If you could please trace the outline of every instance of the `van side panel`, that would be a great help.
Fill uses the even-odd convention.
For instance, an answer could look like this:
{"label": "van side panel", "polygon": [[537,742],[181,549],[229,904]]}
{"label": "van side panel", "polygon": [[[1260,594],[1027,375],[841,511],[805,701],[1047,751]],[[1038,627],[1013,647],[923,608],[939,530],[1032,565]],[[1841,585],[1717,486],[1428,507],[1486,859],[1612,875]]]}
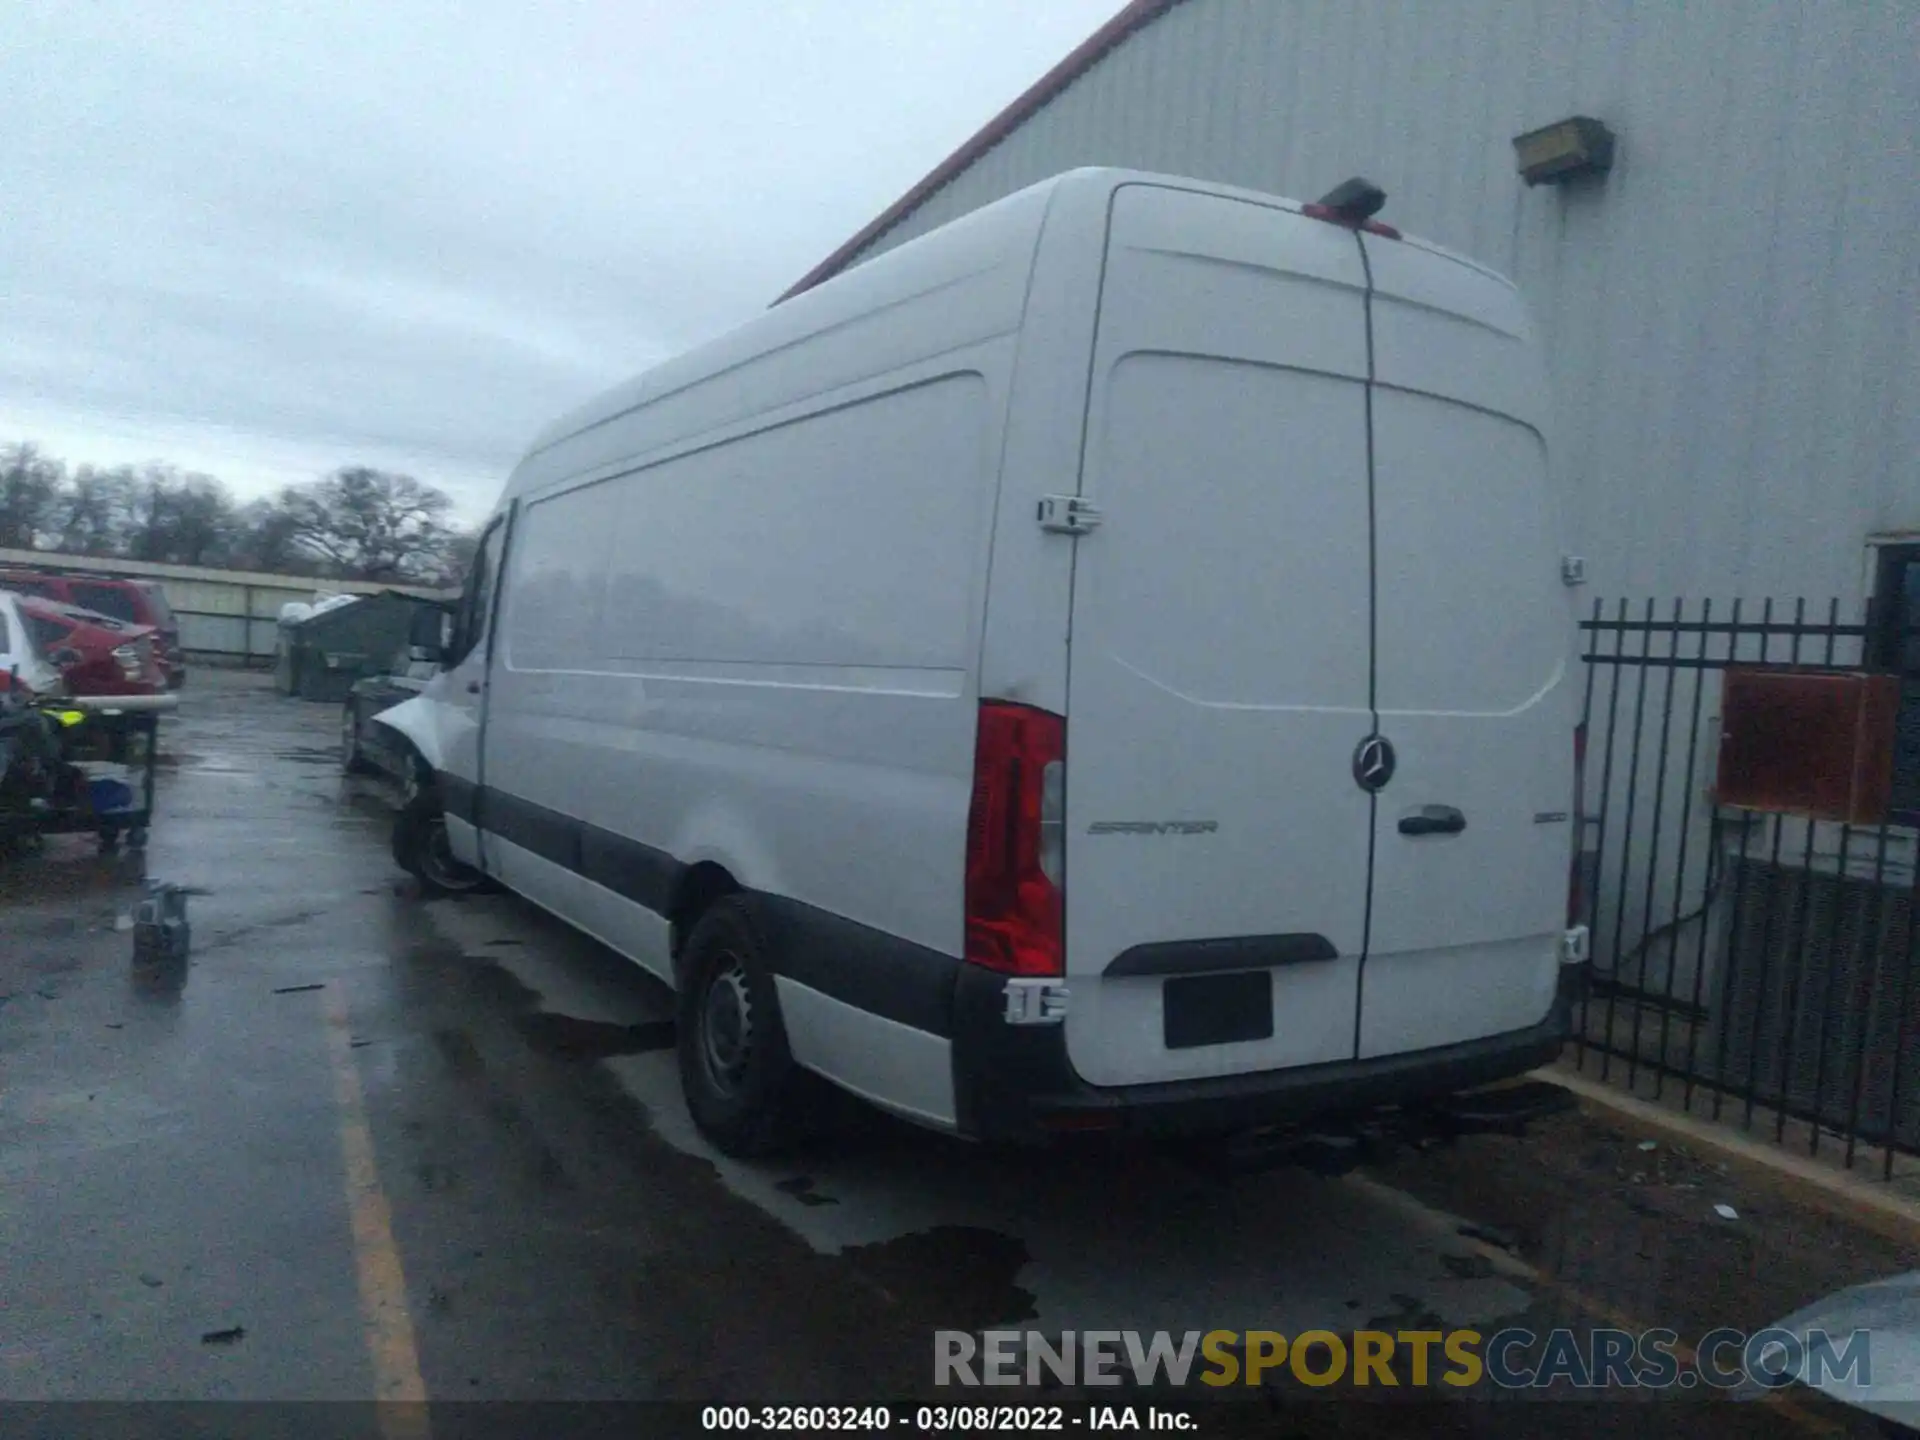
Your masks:
{"label": "van side panel", "polygon": [[[602,486],[612,507],[596,657],[558,673],[530,652],[510,611],[489,732],[489,771],[500,788],[647,847],[649,866],[719,862],[742,884],[817,907],[907,940],[957,953],[961,919],[958,887],[971,763],[970,658],[990,488],[991,407],[1005,401],[973,370],[894,392],[640,470]],[[899,856],[898,871],[882,884],[859,856]]]}
{"label": "van side panel", "polygon": [[[516,543],[489,714],[487,824],[522,852],[505,851],[506,882],[662,973],[671,972],[665,914],[688,867],[712,863],[764,899],[782,934],[779,955],[836,957],[780,977],[795,1058],[855,1091],[932,1124],[953,1122],[947,1006],[961,952],[965,823],[970,796],[979,650],[998,463],[1014,336],[943,353],[938,330],[922,337],[937,357],[726,433],[576,488],[530,497],[522,509],[531,541]],[[645,408],[627,420],[630,448],[644,452]],[[848,932],[872,963],[836,963]]]}
{"label": "van side panel", "polygon": [[1016,361],[1002,454],[980,670],[980,696],[1015,701],[1063,716],[1067,709],[1068,649],[1074,543],[1038,527],[1035,510],[1042,496],[1075,493],[1079,488],[1088,385],[1098,308],[1109,193],[1105,186],[1062,185],[1052,193],[1038,247]]}

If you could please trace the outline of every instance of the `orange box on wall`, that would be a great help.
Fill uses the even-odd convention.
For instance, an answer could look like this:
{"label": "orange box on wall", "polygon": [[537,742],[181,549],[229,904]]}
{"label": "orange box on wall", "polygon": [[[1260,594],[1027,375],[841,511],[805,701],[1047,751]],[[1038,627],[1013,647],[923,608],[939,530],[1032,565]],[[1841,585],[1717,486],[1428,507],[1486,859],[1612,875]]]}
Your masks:
{"label": "orange box on wall", "polygon": [[1876,825],[1886,821],[1890,798],[1896,712],[1901,698],[1897,676],[1849,671],[1810,671],[1733,665],[1725,670],[1715,799],[1722,805],[1862,825]]}

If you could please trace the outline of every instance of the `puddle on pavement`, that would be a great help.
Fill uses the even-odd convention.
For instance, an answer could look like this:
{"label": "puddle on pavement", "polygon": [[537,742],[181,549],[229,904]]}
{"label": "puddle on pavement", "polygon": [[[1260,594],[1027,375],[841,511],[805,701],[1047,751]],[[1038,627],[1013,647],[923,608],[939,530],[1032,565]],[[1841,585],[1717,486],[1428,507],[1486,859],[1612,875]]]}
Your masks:
{"label": "puddle on pavement", "polygon": [[811,1176],[803,1175],[776,1182],[773,1188],[798,1200],[802,1204],[812,1207],[839,1204],[835,1197],[820,1193],[815,1188],[815,1182]]}
{"label": "puddle on pavement", "polygon": [[338,748],[294,747],[273,752],[275,758],[299,764],[337,766],[341,765],[341,756]]}
{"label": "puddle on pavement", "polygon": [[674,1047],[676,1030],[671,1020],[622,1026],[545,1012],[537,1012],[516,1017],[516,1026],[535,1051],[565,1060],[595,1060]]}
{"label": "puddle on pavement", "polygon": [[258,769],[257,765],[244,764],[238,757],[216,754],[192,754],[179,757],[174,763],[174,768],[191,771],[196,774],[246,774]]}
{"label": "puddle on pavement", "polygon": [[[33,905],[73,900],[90,895],[106,896],[121,892],[135,893],[145,878],[146,858],[145,851],[124,851],[111,855],[99,854],[97,837],[87,835],[46,837],[38,848],[22,848],[0,857],[0,903]],[[8,929],[17,933],[21,927],[41,923],[14,912],[7,916]]]}
{"label": "puddle on pavement", "polygon": [[463,1079],[476,1078],[485,1072],[485,1064],[475,1043],[465,1030],[442,1028],[433,1033],[434,1044],[450,1072]]}
{"label": "puddle on pavement", "polygon": [[129,989],[136,999],[149,1004],[164,1005],[177,1003],[182,998],[192,963],[188,957],[136,962],[129,967]]}
{"label": "puddle on pavement", "polygon": [[[671,1023],[612,1024],[544,1011],[542,995],[503,967],[448,944],[428,942],[401,952],[403,1004],[426,1007],[419,1021],[429,1070],[494,1134],[482,1143],[463,1125],[454,1140],[436,1120],[401,1122],[394,1159],[428,1195],[478,1187],[471,1166],[498,1163],[542,1200],[545,1224],[573,1237],[604,1237],[607,1249],[588,1284],[636,1330],[635,1351],[649,1356],[649,1394],[700,1399],[740,1386],[795,1395],[909,1390],[924,1382],[926,1337],[934,1329],[1017,1325],[1036,1315],[1036,1296],[1015,1282],[1031,1260],[1024,1240],[967,1223],[942,1224],[828,1253],[816,1250],[786,1222],[728,1190],[712,1160],[680,1150],[658,1134],[652,1114],[604,1063],[541,1064],[551,1058],[589,1062],[672,1045]],[[836,1214],[842,1203],[806,1174],[781,1174],[785,1203]],[[463,1278],[453,1269],[421,1275],[421,1285],[450,1289]]]}
{"label": "puddle on pavement", "polygon": [[1037,1318],[1036,1296],[1015,1281],[1031,1258],[1024,1240],[989,1229],[962,1225],[943,1225],[873,1244],[850,1247],[839,1255],[896,1303],[912,1296],[938,1295],[943,1327],[971,1330],[1015,1324]]}

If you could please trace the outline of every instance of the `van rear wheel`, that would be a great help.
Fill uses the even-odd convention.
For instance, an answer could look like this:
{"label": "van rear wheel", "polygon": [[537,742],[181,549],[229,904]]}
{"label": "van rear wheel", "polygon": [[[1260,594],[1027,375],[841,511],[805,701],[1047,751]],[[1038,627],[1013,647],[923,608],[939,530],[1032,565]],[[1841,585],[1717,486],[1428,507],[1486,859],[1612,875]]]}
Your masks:
{"label": "van rear wheel", "polygon": [[733,895],[716,902],[699,921],[688,940],[681,969],[677,1011],[677,1045],[683,1092],[696,1127],[723,1153],[737,1157],[766,1156],[793,1148],[806,1133],[806,1094],[810,1077],[792,1061],[780,1014],[767,948],[748,897]]}

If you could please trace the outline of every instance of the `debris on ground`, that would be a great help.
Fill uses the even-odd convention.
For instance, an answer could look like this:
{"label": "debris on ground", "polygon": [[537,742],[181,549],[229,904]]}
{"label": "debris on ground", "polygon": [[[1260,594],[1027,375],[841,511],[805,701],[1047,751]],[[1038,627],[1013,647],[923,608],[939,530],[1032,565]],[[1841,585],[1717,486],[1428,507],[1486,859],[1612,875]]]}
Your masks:
{"label": "debris on ground", "polygon": [[811,1176],[801,1175],[777,1182],[774,1188],[794,1198],[804,1205],[811,1207],[838,1204],[837,1198],[817,1193],[814,1187],[815,1183]]}
{"label": "debris on ground", "polygon": [[1738,1213],[1733,1206],[1723,1203],[1718,1203],[1713,1207],[1715,1213],[1723,1220],[1733,1221],[1738,1219]]}
{"label": "debris on ground", "polygon": [[1439,1257],[1443,1267],[1453,1279],[1477,1279],[1491,1277],[1494,1272],[1493,1262],[1489,1257],[1480,1254],[1458,1255],[1444,1254]]}
{"label": "debris on ground", "polygon": [[279,995],[313,992],[325,989],[324,983],[311,983],[299,985],[275,988],[272,993]]}
{"label": "debris on ground", "polygon": [[142,1271],[137,1277],[139,1283],[149,1288],[160,1288],[164,1283],[160,1278]]}
{"label": "debris on ground", "polygon": [[246,1333],[243,1327],[233,1325],[233,1327],[206,1332],[201,1336],[201,1343],[211,1345],[227,1345],[236,1343],[243,1339]]}
{"label": "debris on ground", "polygon": [[124,1028],[124,1023],[118,1022],[108,1022],[105,1028],[112,1030],[120,1030]]}
{"label": "debris on ground", "polygon": [[188,958],[190,931],[186,912],[187,890],[177,885],[149,881],[146,894],[134,912],[134,963],[180,962]]}
{"label": "debris on ground", "polygon": [[1648,1140],[1640,1143],[1637,1148],[1642,1152],[1651,1152],[1657,1149],[1657,1142],[1652,1140]]}
{"label": "debris on ground", "polygon": [[1457,1233],[1464,1237],[1481,1241],[1507,1251],[1516,1251],[1519,1247],[1518,1238],[1509,1232],[1496,1226],[1474,1222],[1463,1222],[1457,1228]]}

